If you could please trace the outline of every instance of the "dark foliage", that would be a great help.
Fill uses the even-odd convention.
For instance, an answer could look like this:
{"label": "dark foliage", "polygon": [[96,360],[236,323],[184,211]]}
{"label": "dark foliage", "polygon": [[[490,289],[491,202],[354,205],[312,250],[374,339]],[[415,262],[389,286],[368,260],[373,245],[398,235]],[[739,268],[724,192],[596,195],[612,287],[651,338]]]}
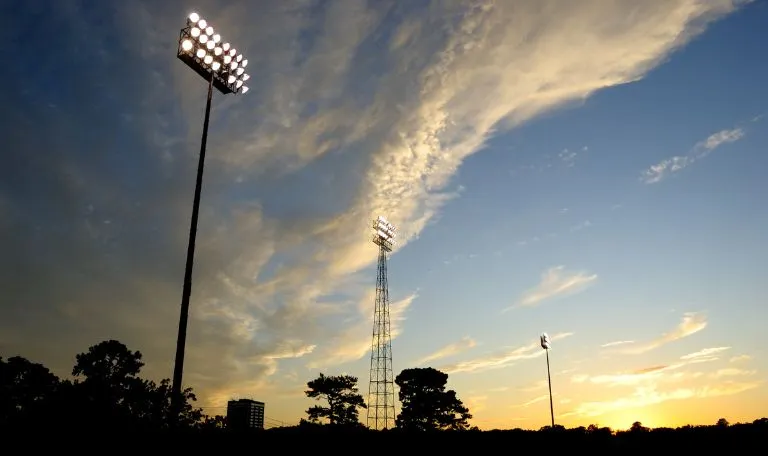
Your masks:
{"label": "dark foliage", "polygon": [[93,430],[110,429],[138,429],[156,430],[169,429],[173,423],[178,428],[198,427],[205,424],[201,410],[193,408],[191,404],[196,399],[191,387],[185,390],[183,408],[176,420],[171,415],[171,387],[169,379],[163,379],[159,384],[139,377],[143,365],[141,352],[133,352],[119,341],[109,340],[90,347],[87,352],[78,354],[72,372],[75,381],[61,380],[40,364],[34,363],[17,356],[5,361],[0,357],[0,427],[7,429],[23,429],[45,426],[55,423],[58,429],[75,428],[85,428]]}
{"label": "dark foliage", "polygon": [[324,419],[331,425],[352,426],[359,426],[358,409],[366,407],[362,396],[358,393],[356,377],[346,375],[336,376],[326,376],[320,372],[319,377],[307,383],[308,390],[304,392],[308,398],[323,399],[327,402],[329,406],[312,406],[306,412],[310,421],[303,424],[317,424]]}
{"label": "dark foliage", "polygon": [[454,390],[444,390],[447,383],[448,375],[431,367],[429,368],[419,368],[405,369],[395,378],[395,382],[399,387],[399,398],[402,404],[402,409],[396,420],[396,425],[399,429],[417,431],[448,430],[465,430],[469,428],[468,420],[472,417],[469,411],[457,397]]}
{"label": "dark foliage", "polygon": [[[768,417],[749,423],[730,423],[723,418],[710,426],[685,426],[675,429],[665,428],[651,429],[636,421],[629,430],[617,431],[595,425],[570,429],[547,426],[537,431],[520,429],[484,431],[466,428],[464,419],[470,416],[454,393],[444,389],[447,376],[439,371],[407,369],[398,376],[403,406],[400,428],[383,431],[370,431],[358,423],[356,411],[365,405],[356,388],[357,378],[347,376],[327,377],[323,375],[308,383],[307,396],[327,400],[329,405],[321,412],[309,413],[315,422],[303,420],[298,426],[239,432],[226,429],[226,417],[207,417],[192,406],[195,397],[191,389],[186,389],[184,409],[178,422],[170,416],[170,381],[164,378],[159,384],[141,378],[142,356],[116,341],[105,341],[77,356],[72,381],[60,379],[44,366],[18,356],[0,360],[0,434],[7,446],[22,442],[23,450],[40,449],[50,443],[58,451],[70,447],[80,452],[99,442],[100,451],[124,451],[131,445],[146,451],[165,448],[160,438],[165,434],[175,450],[232,447],[252,447],[256,441],[260,448],[278,447],[283,454],[300,450],[338,451],[333,445],[342,442],[348,448],[365,445],[376,453],[411,448],[420,451],[545,451],[548,455],[556,452],[604,451],[613,454],[681,451],[685,454],[698,452],[729,451],[762,447],[768,434]],[[322,425],[317,422],[322,417],[334,420],[335,426]],[[449,429],[425,433],[425,429]]]}

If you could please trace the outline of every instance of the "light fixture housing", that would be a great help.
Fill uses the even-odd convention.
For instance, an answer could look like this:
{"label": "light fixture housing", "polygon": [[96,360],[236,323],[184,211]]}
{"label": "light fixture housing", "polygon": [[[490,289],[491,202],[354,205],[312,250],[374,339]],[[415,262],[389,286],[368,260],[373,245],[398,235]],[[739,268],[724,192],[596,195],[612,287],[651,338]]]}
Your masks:
{"label": "light fixture housing", "polygon": [[373,239],[374,244],[378,245],[387,252],[391,252],[395,243],[396,229],[394,225],[389,222],[386,218],[380,216],[374,220],[372,226],[374,230]]}
{"label": "light fixture housing", "polygon": [[185,27],[180,30],[177,52],[177,57],[207,81],[211,80],[213,86],[220,92],[225,94],[234,93],[245,93],[248,89],[244,86],[244,82],[248,77],[244,75],[242,69],[239,73],[236,60],[246,62],[228,42],[218,45],[224,40],[217,30],[214,34],[214,27],[201,17],[200,13],[194,12],[187,17]]}
{"label": "light fixture housing", "polygon": [[540,343],[542,348],[548,351],[551,347],[551,342],[549,337],[547,333],[542,333],[540,337]]}

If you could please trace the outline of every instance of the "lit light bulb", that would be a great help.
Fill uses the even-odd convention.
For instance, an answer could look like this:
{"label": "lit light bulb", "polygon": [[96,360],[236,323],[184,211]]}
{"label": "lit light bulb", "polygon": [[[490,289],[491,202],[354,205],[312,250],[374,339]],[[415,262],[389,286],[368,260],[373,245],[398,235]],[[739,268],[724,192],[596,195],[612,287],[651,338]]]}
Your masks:
{"label": "lit light bulb", "polygon": [[213,61],[213,57],[210,55],[206,55],[204,58],[204,63],[210,65]]}
{"label": "lit light bulb", "polygon": [[231,75],[230,75],[228,79],[228,83],[230,84],[234,83],[236,79],[235,76]]}
{"label": "lit light bulb", "polygon": [[201,48],[199,48],[196,53],[196,55],[197,57],[202,59],[206,54],[205,50],[204,50]]}
{"label": "lit light bulb", "polygon": [[251,77],[247,74],[244,74],[241,79],[245,82],[246,81]]}
{"label": "lit light bulb", "polygon": [[208,42],[207,40],[206,46],[209,50],[213,50],[215,46],[215,44],[214,42],[209,40]]}
{"label": "lit light bulb", "polygon": [[191,40],[185,39],[182,43],[182,48],[184,51],[188,51],[192,49],[193,45]]}
{"label": "lit light bulb", "polygon": [[237,62],[241,62],[243,58],[242,54],[239,54],[236,59]]}
{"label": "lit light bulb", "polygon": [[204,19],[200,19],[198,23],[198,25],[201,29],[205,29],[207,27],[207,23]]}
{"label": "lit light bulb", "polygon": [[243,85],[243,81],[239,80],[238,80],[236,84],[236,87],[239,88]]}
{"label": "lit light bulb", "polygon": [[242,86],[241,93],[245,94],[250,89],[246,86]]}
{"label": "lit light bulb", "polygon": [[219,70],[221,66],[220,62],[216,61],[215,60],[212,64],[212,68],[214,71],[218,71]]}
{"label": "lit light bulb", "polygon": [[190,32],[191,36],[197,38],[200,34],[201,33],[200,29],[196,27],[192,27],[192,28]]}
{"label": "lit light bulb", "polygon": [[237,76],[239,76],[243,74],[244,70],[244,69],[240,67],[241,68],[237,68],[236,73]]}
{"label": "lit light bulb", "polygon": [[247,66],[248,62],[247,58],[246,60],[241,61],[241,65],[244,69]]}
{"label": "lit light bulb", "polygon": [[227,55],[225,55],[223,61],[225,62],[223,63],[228,65],[231,61],[231,56]]}
{"label": "lit light bulb", "polygon": [[232,57],[235,57],[237,53],[236,49],[235,48],[231,48],[229,52]]}
{"label": "lit light bulb", "polygon": [[231,62],[230,67],[233,70],[235,70],[238,66],[237,62],[233,62],[235,61]]}
{"label": "lit light bulb", "polygon": [[228,43],[224,43],[222,46],[222,47],[224,51],[228,51],[230,47],[230,44]]}
{"label": "lit light bulb", "polygon": [[200,18],[198,14],[194,12],[190,14],[189,17],[190,22],[195,23],[197,23],[198,22]]}
{"label": "lit light bulb", "polygon": [[213,34],[213,40],[215,43],[219,43],[221,40],[221,36],[219,34],[215,34],[214,36]]}
{"label": "lit light bulb", "polygon": [[222,54],[222,49],[219,47],[215,47],[214,52],[215,55],[218,56]]}
{"label": "lit light bulb", "polygon": [[214,33],[214,31],[212,27],[208,26],[205,30],[207,35],[212,36]]}

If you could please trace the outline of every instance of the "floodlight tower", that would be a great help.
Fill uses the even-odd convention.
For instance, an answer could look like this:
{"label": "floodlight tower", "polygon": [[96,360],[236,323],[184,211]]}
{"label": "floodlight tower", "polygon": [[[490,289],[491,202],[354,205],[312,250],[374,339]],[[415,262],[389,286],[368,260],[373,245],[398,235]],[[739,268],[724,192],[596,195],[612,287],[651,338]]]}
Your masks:
{"label": "floodlight tower", "polygon": [[392,367],[392,358],[387,270],[387,254],[392,251],[396,228],[383,217],[379,216],[373,223],[374,234],[372,240],[379,247],[374,316],[371,355],[367,418],[367,428],[379,430],[393,428],[395,419],[394,378]]}
{"label": "floodlight tower", "polygon": [[237,93],[246,93],[249,88],[243,84],[250,78],[244,70],[248,63],[240,53],[227,42],[222,42],[222,38],[207,21],[198,14],[193,12],[187,18],[185,27],[181,29],[178,42],[177,57],[208,82],[207,96],[192,212],[186,261],[177,341],[172,388],[172,406],[175,414],[179,412],[182,401],[182,380],[192,275],[201,190],[213,88],[224,94]]}
{"label": "floodlight tower", "polygon": [[542,333],[540,337],[540,342],[542,347],[546,353],[547,367],[547,371],[549,391],[550,404],[551,418],[551,425],[554,430],[554,420],[553,403],[551,383],[550,370],[550,364],[549,359],[548,352],[551,347],[551,343],[549,337],[546,333]]}

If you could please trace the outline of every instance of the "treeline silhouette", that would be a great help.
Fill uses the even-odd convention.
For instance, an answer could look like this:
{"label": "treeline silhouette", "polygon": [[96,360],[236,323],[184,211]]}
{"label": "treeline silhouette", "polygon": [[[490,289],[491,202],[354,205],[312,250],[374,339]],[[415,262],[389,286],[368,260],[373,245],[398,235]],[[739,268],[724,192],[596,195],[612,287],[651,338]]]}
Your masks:
{"label": "treeline silhouette", "polygon": [[617,431],[595,425],[570,429],[559,426],[530,430],[521,429],[481,431],[467,422],[472,416],[453,391],[445,389],[448,375],[432,368],[405,369],[394,379],[399,387],[399,412],[393,430],[371,431],[360,423],[358,410],[367,407],[357,389],[357,378],[348,375],[330,376],[322,375],[307,383],[306,396],[319,402],[307,410],[307,417],[296,426],[237,432],[227,428],[226,417],[208,416],[193,405],[197,398],[190,387],[184,391],[183,406],[180,413],[172,413],[170,380],[164,379],[159,383],[141,378],[142,354],[115,340],[108,340],[87,348],[86,352],[77,355],[72,371],[73,380],[62,380],[41,364],[16,356],[0,360],[0,436],[52,432],[79,435],[153,434],[175,436],[184,433],[186,443],[193,444],[199,440],[236,443],[271,442],[280,445],[281,453],[296,448],[318,448],[322,452],[337,452],[343,449],[336,445],[351,445],[355,440],[377,452],[382,452],[396,444],[422,451],[412,445],[419,441],[431,446],[423,450],[471,448],[479,449],[527,449],[531,451],[559,449],[593,449],[620,450],[681,448],[690,451],[711,451],[715,448],[742,449],[764,447],[768,432],[768,417],[749,423],[729,424],[724,418],[710,426],[690,426],[650,429],[637,422],[629,429]]}

